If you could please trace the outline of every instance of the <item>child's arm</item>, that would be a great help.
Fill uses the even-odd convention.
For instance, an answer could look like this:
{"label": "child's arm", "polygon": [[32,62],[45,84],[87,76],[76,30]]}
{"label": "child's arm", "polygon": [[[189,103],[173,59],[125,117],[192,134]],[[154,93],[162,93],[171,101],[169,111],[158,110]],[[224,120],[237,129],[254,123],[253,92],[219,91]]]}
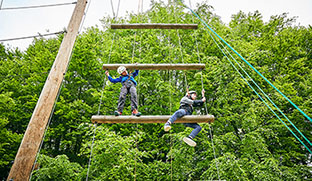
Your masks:
{"label": "child's arm", "polygon": [[134,77],[138,75],[139,71],[140,70],[135,70],[135,72],[131,75]]}
{"label": "child's arm", "polygon": [[113,83],[121,82],[121,78],[120,77],[115,79],[110,76],[108,71],[105,72],[105,73],[108,77],[109,81]]}
{"label": "child's arm", "polygon": [[193,105],[194,107],[198,107],[203,106],[203,105],[206,100],[204,93],[205,93],[204,88],[202,91],[202,99],[200,100],[194,100],[194,104]]}
{"label": "child's arm", "polygon": [[202,101],[205,102],[206,100],[204,93],[205,95],[205,90],[203,88],[202,93]]}

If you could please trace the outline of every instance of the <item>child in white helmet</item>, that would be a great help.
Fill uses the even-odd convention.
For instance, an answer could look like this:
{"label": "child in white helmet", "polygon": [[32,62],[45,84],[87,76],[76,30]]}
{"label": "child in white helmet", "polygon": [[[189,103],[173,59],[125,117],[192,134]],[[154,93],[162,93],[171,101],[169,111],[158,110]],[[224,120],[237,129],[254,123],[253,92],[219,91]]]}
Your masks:
{"label": "child in white helmet", "polygon": [[[197,107],[202,106],[206,99],[204,95],[205,91],[203,89],[202,91],[202,99],[200,100],[195,100],[197,96],[197,95],[195,91],[188,91],[186,95],[181,99],[180,104],[179,110],[176,111],[169,119],[165,124],[164,127],[164,129],[166,132],[170,130],[171,128],[171,124],[173,124],[175,120],[184,116],[185,115],[192,115],[193,109],[193,107]],[[197,134],[201,131],[202,128],[201,127],[198,123],[182,123],[186,126],[189,127],[194,128],[193,130],[188,137],[184,137],[183,140],[185,142],[189,145],[194,147],[195,145],[196,147],[196,142],[194,141],[193,140]]]}
{"label": "child in white helmet", "polygon": [[139,71],[140,70],[135,70],[135,72],[130,74],[129,74],[124,66],[119,66],[121,67],[118,67],[117,71],[121,76],[115,79],[110,76],[108,71],[105,72],[106,76],[107,75],[110,82],[115,83],[121,82],[122,86],[120,91],[120,95],[119,97],[117,111],[114,112],[115,116],[117,116],[121,115],[123,110],[127,94],[130,93],[131,97],[130,95],[131,107],[132,115],[139,116],[142,114],[138,112],[138,108],[137,93],[136,88],[137,83],[134,78],[134,77],[138,75]]}

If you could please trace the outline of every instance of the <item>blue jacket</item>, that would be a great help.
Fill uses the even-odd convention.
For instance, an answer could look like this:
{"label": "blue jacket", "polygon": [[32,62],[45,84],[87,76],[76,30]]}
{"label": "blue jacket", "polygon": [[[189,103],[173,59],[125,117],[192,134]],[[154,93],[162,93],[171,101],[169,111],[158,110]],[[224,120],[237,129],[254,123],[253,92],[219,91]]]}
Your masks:
{"label": "blue jacket", "polygon": [[[123,83],[124,82],[129,78],[129,74],[125,76],[120,76],[120,77],[115,79],[110,76],[108,76],[109,81],[113,83],[117,83],[119,82]],[[130,74],[133,76],[130,76],[130,80],[136,85],[137,85],[137,83],[134,78],[135,77],[138,75],[139,71],[140,70],[134,70],[136,71]]]}

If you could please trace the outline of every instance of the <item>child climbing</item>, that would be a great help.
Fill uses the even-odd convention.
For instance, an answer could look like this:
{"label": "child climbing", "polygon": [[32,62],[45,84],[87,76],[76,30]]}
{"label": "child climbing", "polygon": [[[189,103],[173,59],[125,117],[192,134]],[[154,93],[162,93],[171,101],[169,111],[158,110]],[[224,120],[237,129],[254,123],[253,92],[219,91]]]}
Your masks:
{"label": "child climbing", "polygon": [[[184,116],[185,115],[192,115],[193,109],[193,107],[198,107],[202,106],[206,99],[204,95],[205,92],[203,88],[202,93],[202,99],[200,100],[195,100],[197,96],[196,92],[194,91],[187,91],[186,96],[185,96],[181,99],[180,104],[179,110],[176,111],[169,119],[165,124],[164,127],[164,129],[167,133],[171,128],[171,124],[173,124],[175,120]],[[193,147],[196,146],[196,142],[194,141],[193,140],[197,134],[201,131],[202,128],[201,127],[198,123],[182,123],[187,127],[189,127],[194,128],[188,137],[184,137],[183,140],[184,142]]]}
{"label": "child climbing", "polygon": [[135,77],[138,75],[139,71],[140,70],[135,70],[135,72],[130,74],[129,74],[124,66],[120,66],[119,68],[118,66],[117,72],[121,75],[120,77],[115,79],[110,76],[108,71],[105,72],[106,76],[107,75],[110,82],[115,83],[121,82],[122,86],[120,92],[120,94],[118,102],[117,111],[114,112],[115,116],[118,116],[122,114],[126,98],[127,94],[131,93],[130,94],[131,107],[132,115],[137,116],[139,117],[141,114],[142,113],[138,112],[138,107],[137,94],[136,87],[137,83],[134,78]]}

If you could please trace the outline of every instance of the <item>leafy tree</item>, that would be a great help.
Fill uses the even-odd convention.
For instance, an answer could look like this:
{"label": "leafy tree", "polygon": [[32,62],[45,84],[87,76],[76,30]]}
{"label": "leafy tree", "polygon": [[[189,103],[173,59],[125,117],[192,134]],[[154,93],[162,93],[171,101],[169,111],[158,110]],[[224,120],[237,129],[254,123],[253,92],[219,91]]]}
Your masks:
{"label": "leafy tree", "polygon": [[[215,43],[208,31],[194,16],[172,1],[168,4],[153,1],[150,9],[138,15],[131,13],[119,18],[105,17],[101,20],[103,28],[91,27],[78,36],[72,56],[40,154],[38,162],[41,168],[33,173],[33,180],[64,179],[84,180],[89,167],[89,179],[96,180],[114,179],[119,180],[182,180],[220,179],[231,180],[309,180],[311,176],[311,155],[261,100],[249,86],[253,86],[261,96],[266,96],[254,86],[255,81],[270,98],[310,141],[311,123],[282,96],[235,54],[221,42]],[[312,28],[293,25],[296,19],[285,14],[273,15],[268,22],[264,22],[261,14],[257,11],[246,14],[242,12],[233,15],[229,25],[224,24],[217,15],[213,14],[213,8],[207,3],[201,3],[193,10],[238,52],[282,92],[311,117],[312,108],[311,87],[312,73],[311,54]],[[0,45],[0,74],[3,78],[0,83],[0,128],[0,152],[5,155],[0,159],[1,178],[5,179],[38,98],[63,36],[50,39],[36,39],[25,52],[9,49]],[[116,108],[121,84],[111,84],[105,77],[101,64],[124,63],[200,63],[206,64],[206,69],[199,71],[173,71],[141,70],[138,78],[139,110],[145,115],[169,115],[178,109],[181,97],[185,95],[186,86],[200,93],[203,84],[206,91],[207,107],[196,110],[196,114],[213,114],[216,119],[211,125],[201,124],[203,130],[194,140],[199,144],[194,148],[189,147],[180,140],[192,130],[180,124],[174,124],[170,134],[164,133],[162,124],[113,124],[97,125],[90,168],[88,165],[93,139],[94,127],[90,122],[90,117],[96,114],[111,115]],[[199,30],[113,30],[108,27],[112,23],[149,23],[199,23]],[[310,146],[281,114],[277,113],[305,144]],[[130,104],[127,100],[124,115],[130,114]],[[235,65],[246,78],[246,82],[231,65]],[[116,71],[110,71],[111,76],[119,76]],[[226,53],[231,51],[232,57]],[[227,58],[219,48],[225,52]],[[246,71],[253,81],[245,73]]]}

